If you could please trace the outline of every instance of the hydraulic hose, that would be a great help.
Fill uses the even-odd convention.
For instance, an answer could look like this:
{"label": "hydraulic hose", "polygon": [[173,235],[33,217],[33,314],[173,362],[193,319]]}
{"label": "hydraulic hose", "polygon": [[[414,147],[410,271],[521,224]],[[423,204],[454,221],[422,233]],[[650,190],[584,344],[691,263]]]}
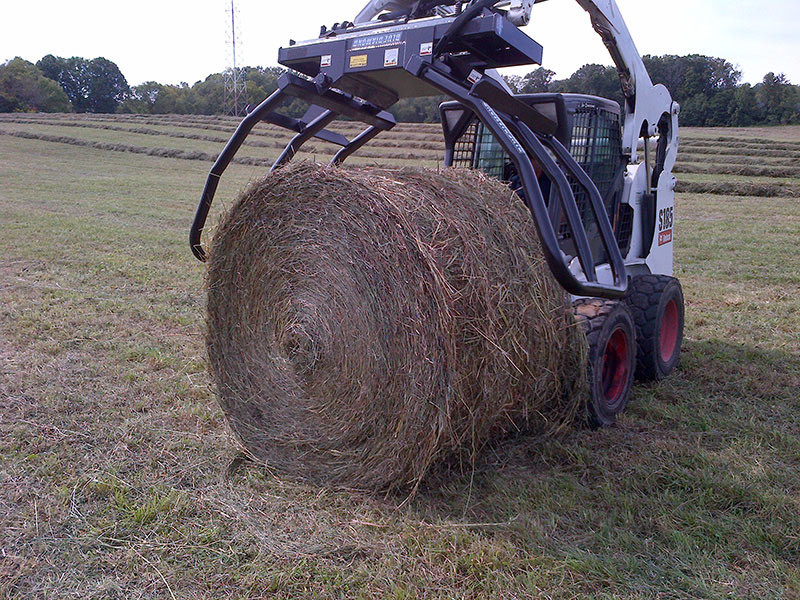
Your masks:
{"label": "hydraulic hose", "polygon": [[434,51],[434,56],[439,56],[444,50],[449,42],[462,31],[465,26],[473,19],[482,13],[483,9],[491,8],[503,0],[474,0],[456,19],[448,29],[447,31],[439,41]]}

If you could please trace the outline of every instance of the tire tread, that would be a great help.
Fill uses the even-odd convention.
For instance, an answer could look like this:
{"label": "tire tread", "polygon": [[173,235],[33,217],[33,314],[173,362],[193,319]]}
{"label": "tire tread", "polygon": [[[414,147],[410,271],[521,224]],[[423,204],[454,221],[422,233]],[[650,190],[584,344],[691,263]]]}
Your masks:
{"label": "tire tread", "polygon": [[657,319],[660,299],[662,294],[671,283],[675,282],[682,291],[679,280],[671,276],[647,274],[634,277],[631,281],[628,292],[623,300],[628,306],[633,314],[636,333],[637,345],[636,378],[645,381],[653,381],[661,379],[664,375],[660,373],[656,366],[658,358],[656,354],[658,350],[655,343],[649,343],[656,338],[658,324]]}

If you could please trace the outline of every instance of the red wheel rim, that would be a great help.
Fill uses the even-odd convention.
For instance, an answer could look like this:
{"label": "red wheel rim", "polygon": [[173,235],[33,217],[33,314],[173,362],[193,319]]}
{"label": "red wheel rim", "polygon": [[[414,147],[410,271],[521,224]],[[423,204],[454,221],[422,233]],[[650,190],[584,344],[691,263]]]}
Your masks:
{"label": "red wheel rim", "polygon": [[628,336],[624,330],[618,327],[612,334],[605,348],[602,361],[602,385],[604,396],[610,410],[622,401],[630,371],[629,344]]}
{"label": "red wheel rim", "polygon": [[667,363],[673,358],[677,346],[679,329],[679,316],[677,304],[674,300],[670,300],[666,306],[661,319],[659,335],[661,360]]}

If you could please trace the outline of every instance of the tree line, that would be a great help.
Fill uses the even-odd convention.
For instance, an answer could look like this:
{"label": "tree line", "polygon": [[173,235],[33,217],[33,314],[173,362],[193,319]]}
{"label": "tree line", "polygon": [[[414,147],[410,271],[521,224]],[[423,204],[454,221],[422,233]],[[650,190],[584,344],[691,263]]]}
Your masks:
{"label": "tree line", "polygon": [[[193,84],[167,85],[152,81],[131,87],[115,63],[104,58],[87,59],[79,57],[65,58],[47,55],[35,64],[16,57],[0,66],[0,112],[71,112],[155,114],[226,114],[225,77],[223,73],[215,73]],[[654,83],[664,84],[682,107],[681,123],[688,126],[745,126],[767,124],[800,124],[800,87],[794,85],[782,74],[768,73],[757,86],[741,82],[742,73],[725,59],[698,55],[679,56],[666,55],[642,57]],[[517,93],[562,92],[590,94],[623,101],[617,72],[614,67],[587,63],[566,79],[557,80],[553,71],[540,67],[523,76],[505,77],[508,84]],[[246,67],[241,70],[247,82],[243,102],[255,105],[277,89],[277,82],[284,69],[277,67]],[[403,99],[391,109],[398,120],[406,122],[435,122],[439,121],[438,106],[443,97]],[[294,117],[303,113],[303,102],[295,100],[286,111]]]}
{"label": "tree line", "polygon": [[[741,82],[742,73],[725,59],[699,55],[677,56],[673,55],[655,56],[645,55],[643,60],[653,82],[664,84],[681,107],[681,124],[687,126],[731,126],[740,127],[756,125],[800,124],[800,87],[792,84],[784,74],[768,73],[756,86]],[[623,105],[623,97],[616,68],[597,64],[586,64],[567,79],[554,80],[555,72],[540,67],[523,77],[507,77],[508,84],[518,93],[567,92],[590,94],[612,99]]]}

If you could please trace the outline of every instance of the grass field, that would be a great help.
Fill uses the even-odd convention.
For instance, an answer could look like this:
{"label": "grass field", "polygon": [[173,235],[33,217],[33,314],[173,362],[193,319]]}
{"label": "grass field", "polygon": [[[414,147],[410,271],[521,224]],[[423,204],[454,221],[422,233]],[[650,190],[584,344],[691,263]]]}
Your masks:
{"label": "grass field", "polygon": [[[487,453],[475,471],[422,491],[410,501],[323,490],[283,479],[243,459],[229,433],[207,376],[201,332],[203,268],[188,252],[188,227],[214,152],[233,128],[235,121],[216,118],[0,115],[0,598],[643,598],[800,598],[800,199],[800,128],[684,130],[680,164],[685,166],[677,202],[676,264],[687,298],[686,338],[680,369],[663,384],[636,385],[630,407],[615,428],[598,432],[576,429],[555,440],[516,438]],[[435,126],[402,126],[382,145],[370,144],[361,163],[437,165],[440,143]],[[219,189],[220,209],[265,166],[233,164]],[[241,154],[268,163],[287,136],[265,126]],[[331,149],[317,143],[307,159]]]}

